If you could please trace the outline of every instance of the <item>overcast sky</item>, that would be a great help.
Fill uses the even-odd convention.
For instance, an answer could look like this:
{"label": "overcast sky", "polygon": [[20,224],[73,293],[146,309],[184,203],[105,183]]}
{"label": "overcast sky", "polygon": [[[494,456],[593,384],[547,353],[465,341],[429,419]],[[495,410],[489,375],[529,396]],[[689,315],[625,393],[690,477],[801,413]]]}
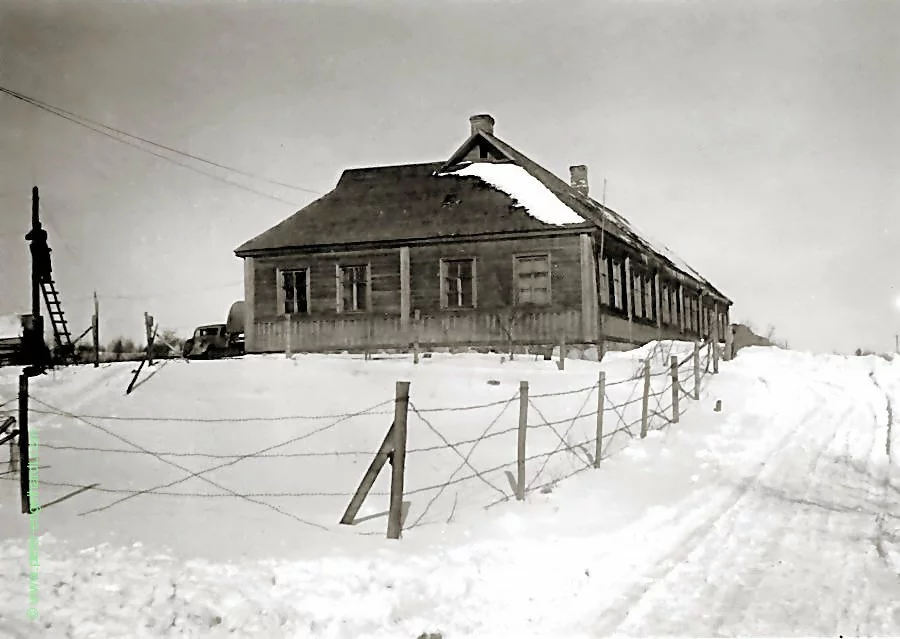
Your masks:
{"label": "overcast sky", "polygon": [[[569,164],[587,164],[594,196],[608,179],[607,204],[661,239],[735,301],[731,318],[771,326],[795,348],[820,350],[889,349],[900,326],[900,180],[900,2],[855,0],[824,2],[669,1],[523,1],[153,2],[0,0],[0,85],[78,114],[247,172],[324,194],[347,167],[443,160],[468,136],[468,116],[486,111],[495,117],[497,135],[567,180]],[[223,321],[231,302],[242,297],[242,267],[232,250],[317,196],[179,158],[196,168],[277,198],[266,198],[142,152],[6,96],[0,96],[0,313],[28,312],[27,231],[31,185],[39,185],[63,303],[76,332],[90,325],[90,293],[100,292],[104,342],[119,334],[139,336],[145,309],[162,325],[186,333],[196,324]]]}

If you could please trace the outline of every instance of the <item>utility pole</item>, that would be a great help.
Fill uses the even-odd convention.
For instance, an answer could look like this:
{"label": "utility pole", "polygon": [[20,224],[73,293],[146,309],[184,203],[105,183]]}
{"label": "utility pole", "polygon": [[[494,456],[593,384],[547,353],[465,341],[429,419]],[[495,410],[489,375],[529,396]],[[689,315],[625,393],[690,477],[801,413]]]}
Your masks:
{"label": "utility pole", "polygon": [[[35,324],[35,328],[39,330],[39,334],[43,337],[43,328],[40,313],[41,310],[39,289],[40,287],[39,275],[34,258],[31,262],[32,270],[32,314]],[[38,187],[34,186],[32,190],[32,236],[36,236],[41,227],[39,216],[39,194]]]}

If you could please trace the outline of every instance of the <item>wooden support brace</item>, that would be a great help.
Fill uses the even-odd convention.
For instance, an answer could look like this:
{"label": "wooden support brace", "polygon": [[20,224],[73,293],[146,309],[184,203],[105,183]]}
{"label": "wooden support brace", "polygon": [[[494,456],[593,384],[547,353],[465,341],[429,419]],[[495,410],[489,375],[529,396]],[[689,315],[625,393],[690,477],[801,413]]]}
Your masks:
{"label": "wooden support brace", "polygon": [[353,523],[358,512],[383,467],[390,457],[394,449],[394,426],[393,422],[382,443],[364,475],[362,480],[344,514],[340,521],[341,524],[349,525]]}

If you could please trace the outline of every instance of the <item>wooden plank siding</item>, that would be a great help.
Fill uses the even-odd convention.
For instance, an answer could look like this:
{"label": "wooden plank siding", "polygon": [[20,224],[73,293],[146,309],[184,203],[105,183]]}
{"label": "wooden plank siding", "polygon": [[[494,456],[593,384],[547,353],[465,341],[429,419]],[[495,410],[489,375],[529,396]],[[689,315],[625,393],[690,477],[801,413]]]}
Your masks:
{"label": "wooden plank siding", "polygon": [[[421,346],[504,346],[510,343],[550,345],[564,337],[569,343],[583,342],[582,305],[582,246],[578,234],[567,236],[507,239],[476,242],[439,242],[429,245],[358,251],[322,253],[254,259],[254,327],[249,352],[274,352],[284,350],[288,323],[291,331],[290,342],[294,351],[355,350],[367,348],[407,348],[417,334]],[[515,306],[515,256],[550,256],[550,304],[546,306]],[[476,308],[442,308],[441,260],[475,259]],[[368,265],[371,285],[370,306],[365,312],[338,313],[335,272],[338,265]],[[309,274],[309,313],[290,315],[290,323],[280,307],[279,271],[306,268]],[[401,295],[401,267],[405,270],[406,258],[401,261],[401,253],[408,254],[409,282],[408,303]],[[417,310],[422,318],[418,324],[404,319],[404,313],[414,314]]]}

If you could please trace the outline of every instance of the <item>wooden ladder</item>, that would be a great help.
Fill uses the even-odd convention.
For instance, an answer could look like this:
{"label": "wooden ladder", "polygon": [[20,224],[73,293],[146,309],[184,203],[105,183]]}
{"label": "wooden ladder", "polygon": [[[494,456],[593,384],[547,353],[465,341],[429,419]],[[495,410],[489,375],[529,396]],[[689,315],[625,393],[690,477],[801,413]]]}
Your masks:
{"label": "wooden ladder", "polygon": [[66,363],[74,363],[75,359],[74,347],[68,325],[63,312],[54,280],[41,281],[42,292],[54,332],[55,341],[59,357]]}

